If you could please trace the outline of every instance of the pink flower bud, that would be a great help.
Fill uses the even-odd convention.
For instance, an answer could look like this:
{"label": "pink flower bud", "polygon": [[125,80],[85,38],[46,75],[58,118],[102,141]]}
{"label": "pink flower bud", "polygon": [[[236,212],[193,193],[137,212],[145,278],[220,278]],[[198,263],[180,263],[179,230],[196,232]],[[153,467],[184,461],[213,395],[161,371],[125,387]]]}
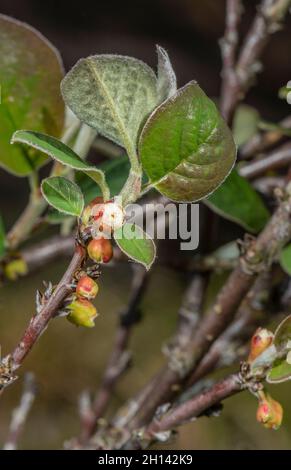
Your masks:
{"label": "pink flower bud", "polygon": [[270,331],[264,328],[259,327],[256,331],[251,340],[251,344],[250,351],[248,359],[248,362],[252,362],[266,350],[272,343],[274,338],[274,334]]}
{"label": "pink flower bud", "polygon": [[88,254],[91,259],[97,263],[108,263],[111,259],[113,255],[113,250],[111,242],[107,239],[103,237],[102,238],[94,239],[90,241],[87,248]]}
{"label": "pink flower bud", "polygon": [[280,403],[273,399],[269,394],[265,394],[261,391],[261,396],[259,401],[259,405],[257,411],[257,421],[261,423],[268,429],[273,429],[275,430],[279,428],[282,422],[283,416],[283,409]]}
{"label": "pink flower bud", "polygon": [[79,280],[76,288],[76,292],[79,297],[83,297],[90,300],[91,299],[95,298],[98,292],[99,288],[97,284],[93,279],[86,275],[83,275]]}

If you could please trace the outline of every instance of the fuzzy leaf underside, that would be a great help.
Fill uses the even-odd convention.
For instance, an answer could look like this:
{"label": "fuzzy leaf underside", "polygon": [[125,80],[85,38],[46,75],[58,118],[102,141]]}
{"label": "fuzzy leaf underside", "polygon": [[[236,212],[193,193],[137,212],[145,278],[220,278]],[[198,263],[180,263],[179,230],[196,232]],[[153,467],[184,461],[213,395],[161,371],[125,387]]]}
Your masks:
{"label": "fuzzy leaf underside", "polygon": [[223,181],[229,173],[235,161],[236,149],[230,130],[220,115],[215,105],[203,92],[196,82],[190,82],[172,97],[160,105],[151,115],[148,119],[141,134],[139,144],[139,154],[144,168],[152,185],[160,192],[172,200],[189,202],[200,200],[215,190]]}
{"label": "fuzzy leaf underside", "polygon": [[129,57],[114,55],[98,55],[79,60],[66,76],[62,82],[61,88],[64,99],[69,108],[74,112],[79,119],[95,129],[102,135],[125,148],[131,153],[135,152],[137,138],[141,125],[147,116],[157,104],[157,80],[153,70],[141,61]]}
{"label": "fuzzy leaf underside", "polygon": [[177,90],[177,79],[170,60],[168,54],[165,49],[157,45],[158,65],[158,71],[157,90],[158,94],[159,102],[162,102],[175,94]]}

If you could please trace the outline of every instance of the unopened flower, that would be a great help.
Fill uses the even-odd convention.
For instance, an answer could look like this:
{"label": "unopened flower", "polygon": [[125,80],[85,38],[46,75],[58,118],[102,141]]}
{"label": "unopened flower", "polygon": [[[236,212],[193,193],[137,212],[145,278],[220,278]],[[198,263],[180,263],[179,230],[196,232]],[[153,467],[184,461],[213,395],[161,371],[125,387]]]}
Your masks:
{"label": "unopened flower", "polygon": [[251,340],[251,344],[250,351],[248,359],[248,362],[252,362],[266,350],[272,343],[274,338],[274,334],[270,331],[264,328],[259,327],[256,331]]}
{"label": "unopened flower", "polygon": [[67,319],[72,323],[78,326],[82,326],[86,327],[91,328],[95,326],[94,320],[97,316],[97,312],[95,306],[91,302],[86,299],[81,298],[77,298],[70,303],[67,307],[68,312]]}
{"label": "unopened flower", "polygon": [[91,259],[97,263],[106,263],[110,261],[113,255],[113,250],[111,242],[106,238],[102,237],[100,238],[91,240],[87,248],[88,254]]}
{"label": "unopened flower", "polygon": [[76,288],[76,292],[78,296],[79,297],[83,297],[90,300],[91,299],[95,298],[97,294],[99,289],[98,285],[93,279],[86,275],[83,275],[79,280]]}
{"label": "unopened flower", "polygon": [[257,411],[257,421],[264,425],[266,428],[275,430],[279,428],[282,422],[283,416],[283,409],[280,403],[275,400],[268,394],[261,392],[259,401],[259,405]]}
{"label": "unopened flower", "polygon": [[25,260],[21,258],[17,258],[10,261],[4,266],[4,273],[7,278],[8,279],[13,281],[18,279],[18,277],[22,276],[27,274],[28,270],[27,264],[26,264]]}
{"label": "unopened flower", "polygon": [[94,229],[96,233],[100,233],[105,232],[109,234],[123,226],[125,215],[122,205],[115,201],[108,201],[108,202],[96,204],[92,208],[92,213],[94,220]]}
{"label": "unopened flower", "polygon": [[93,208],[97,205],[104,205],[103,198],[101,197],[97,197],[91,201],[84,209],[81,217],[82,223],[86,226],[90,224],[94,219],[94,216],[92,212]]}

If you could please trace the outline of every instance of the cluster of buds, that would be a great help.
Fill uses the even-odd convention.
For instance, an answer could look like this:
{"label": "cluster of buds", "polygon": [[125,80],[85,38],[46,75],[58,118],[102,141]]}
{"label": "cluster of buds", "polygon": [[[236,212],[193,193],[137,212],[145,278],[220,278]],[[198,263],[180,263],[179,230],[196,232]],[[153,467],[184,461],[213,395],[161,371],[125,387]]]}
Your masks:
{"label": "cluster of buds", "polygon": [[122,226],[124,222],[124,211],[120,203],[116,200],[111,200],[104,202],[102,198],[97,197],[85,208],[82,217],[82,224],[87,227],[90,227],[92,239],[89,243],[87,249],[89,257],[96,263],[108,263],[111,259],[113,255],[113,248],[110,239],[114,231]]}
{"label": "cluster of buds", "polygon": [[259,327],[256,331],[253,336],[251,340],[251,345],[248,360],[249,363],[253,362],[256,358],[262,354],[268,347],[270,347],[274,339],[274,334],[270,331],[264,328]]}
{"label": "cluster of buds", "polygon": [[95,307],[91,302],[96,296],[99,290],[98,284],[90,277],[87,275],[83,275],[78,281],[76,288],[76,296],[73,300],[67,307],[68,312],[67,319],[72,323],[78,326],[82,326],[91,328],[95,325],[94,321],[97,315],[97,311]]}
{"label": "cluster of buds", "polygon": [[265,428],[270,429],[277,430],[280,426],[282,422],[283,416],[283,409],[280,403],[275,400],[267,393],[265,394],[262,390],[259,394],[259,405],[257,411],[257,421],[261,423]]}

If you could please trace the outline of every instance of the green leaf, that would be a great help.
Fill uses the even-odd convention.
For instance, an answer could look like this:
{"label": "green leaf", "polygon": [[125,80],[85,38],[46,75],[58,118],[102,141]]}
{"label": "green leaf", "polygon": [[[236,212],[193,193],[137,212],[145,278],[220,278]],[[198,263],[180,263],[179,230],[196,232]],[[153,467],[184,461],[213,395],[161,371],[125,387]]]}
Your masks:
{"label": "green leaf", "polygon": [[233,127],[233,135],[237,146],[239,147],[246,143],[251,137],[253,137],[258,130],[260,115],[256,109],[248,105],[243,104],[238,107],[236,112],[234,116]]}
{"label": "green leaf", "polygon": [[151,115],[143,128],[139,143],[139,153],[143,167],[149,178],[151,184],[162,194],[175,201],[196,201],[205,197],[216,189],[223,181],[230,171],[235,161],[236,149],[230,130],[220,115],[215,105],[203,92],[196,82],[192,81],[180,90],[172,97],[160,105]]}
{"label": "green leaf", "polygon": [[27,144],[34,148],[43,152],[55,160],[71,168],[84,172],[100,186],[105,199],[110,199],[110,194],[105,179],[104,173],[99,169],[89,165],[84,161],[69,147],[57,139],[47,135],[32,131],[19,130],[14,133],[12,138],[11,143],[15,143],[15,142]]}
{"label": "green leaf", "polygon": [[83,210],[84,206],[84,200],[83,195],[80,189],[76,184],[69,180],[63,177],[50,177],[43,180],[41,186],[42,194],[49,204],[59,211],[69,215],[76,216],[80,216]]}
{"label": "green leaf", "polygon": [[290,345],[290,350],[291,348],[291,315],[289,315],[283,320],[277,328],[274,334],[274,344],[278,350],[282,350]]}
{"label": "green leaf", "polygon": [[158,65],[158,74],[157,89],[159,102],[163,102],[165,100],[169,98],[176,93],[177,89],[177,83],[176,76],[174,71],[170,60],[168,54],[165,49],[157,45]]}
{"label": "green leaf", "polygon": [[270,215],[261,198],[252,187],[248,181],[237,173],[238,172],[234,169],[220,187],[208,198],[204,202],[215,212],[225,218],[237,223],[249,231],[255,233],[259,232],[265,225],[268,220]]}
{"label": "green leaf", "polygon": [[268,374],[267,377],[267,382],[274,384],[284,382],[291,379],[291,365],[285,360],[287,359],[276,359],[271,370]]}
{"label": "green leaf", "polygon": [[141,61],[133,58],[115,55],[95,55],[78,61],[77,63],[66,76],[62,82],[61,88],[65,102],[81,121],[96,129],[99,133],[127,149],[129,155],[135,154],[137,139],[141,124],[158,102],[157,93],[157,80],[153,70]]}
{"label": "green leaf", "polygon": [[156,254],[156,250],[154,242],[139,226],[130,223],[126,223],[119,229],[114,232],[114,237],[117,244],[122,251],[128,256],[132,259],[145,266],[148,271],[155,259]]}
{"label": "green leaf", "polygon": [[5,251],[5,243],[6,239],[5,230],[3,219],[1,215],[0,216],[0,258],[4,255]]}
{"label": "green leaf", "polygon": [[[107,183],[110,191],[111,197],[113,197],[119,194],[127,178],[130,168],[130,164],[126,155],[112,160],[106,161],[101,163],[98,168],[105,173]],[[94,184],[92,180],[85,175],[81,173],[76,173],[76,181],[80,187],[84,195],[85,201],[85,205],[91,201],[96,197],[102,195],[100,189]]]}
{"label": "green leaf", "polygon": [[62,131],[64,123],[64,104],[60,92],[60,82],[63,76],[63,66],[58,52],[39,32],[27,25],[0,14],[0,73],[1,93],[0,116],[0,165],[10,172],[19,176],[24,176],[29,174],[44,163],[46,158],[33,150],[28,150],[20,146],[10,146],[10,140],[13,132],[20,128],[29,128],[59,136]]}
{"label": "green leaf", "polygon": [[287,274],[291,275],[291,243],[284,248],[282,250],[280,256],[280,263],[282,268]]}

